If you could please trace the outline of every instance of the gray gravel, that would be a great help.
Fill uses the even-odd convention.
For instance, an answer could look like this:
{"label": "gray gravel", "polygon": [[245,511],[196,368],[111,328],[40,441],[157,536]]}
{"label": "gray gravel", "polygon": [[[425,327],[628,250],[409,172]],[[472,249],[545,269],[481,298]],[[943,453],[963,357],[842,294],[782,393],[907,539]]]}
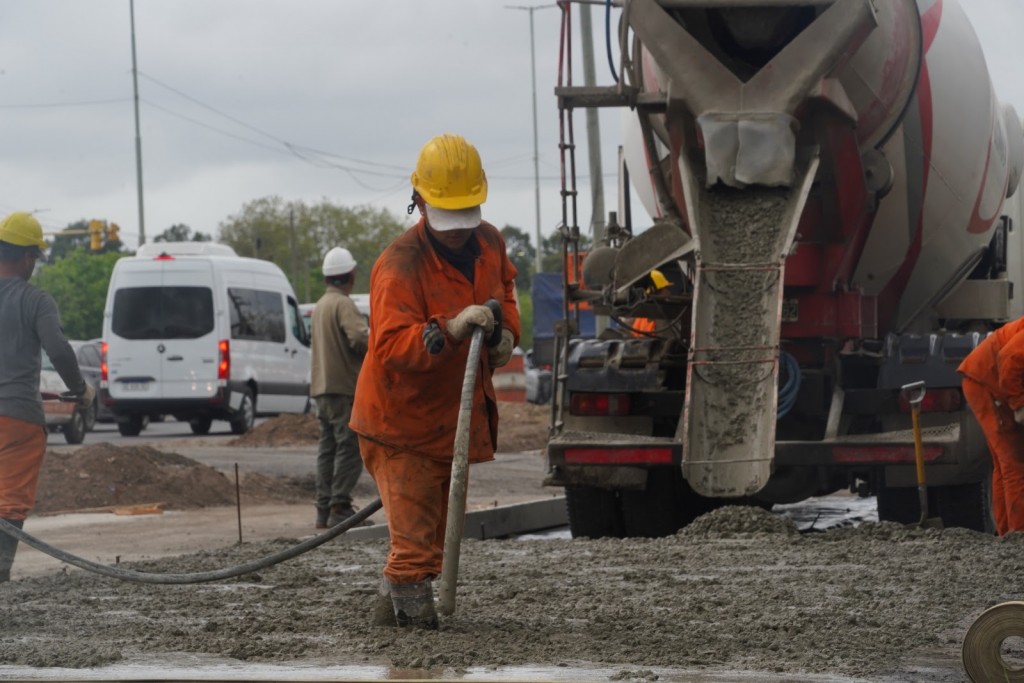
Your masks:
{"label": "gray gravel", "polygon": [[[471,669],[498,672],[511,667],[547,667],[571,672],[602,671],[601,680],[690,680],[682,672],[759,672],[776,682],[786,674],[824,681],[830,676],[869,681],[962,681],[958,650],[965,630],[986,607],[1022,596],[1024,534],[999,539],[963,530],[918,530],[883,522],[802,535],[790,520],[757,509],[726,507],[704,516],[672,538],[650,539],[464,541],[456,615],[442,619],[441,632],[412,632],[369,626],[370,607],[386,549],[385,541],[336,542],[271,569],[222,583],[191,586],[148,586],[118,582],[78,571],[0,585],[0,666],[0,679],[36,667],[97,667],[212,657],[244,664],[377,666],[420,670],[419,676],[465,676]],[[224,567],[277,551],[295,541],[281,540],[132,565],[149,571],[182,572]]]}

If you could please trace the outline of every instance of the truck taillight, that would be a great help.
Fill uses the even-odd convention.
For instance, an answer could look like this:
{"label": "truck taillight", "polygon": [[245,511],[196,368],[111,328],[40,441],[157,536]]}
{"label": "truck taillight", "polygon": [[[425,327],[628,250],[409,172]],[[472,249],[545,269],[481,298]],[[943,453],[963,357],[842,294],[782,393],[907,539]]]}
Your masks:
{"label": "truck taillight", "polygon": [[570,414],[580,416],[623,416],[630,414],[630,396],[626,393],[589,393],[577,392],[572,394],[570,401]]}
{"label": "truck taillight", "polygon": [[101,373],[101,382],[108,382],[108,343],[104,341],[105,342],[101,342],[101,361],[100,365]]}
{"label": "truck taillight", "polygon": [[[963,401],[960,391],[954,388],[930,389],[926,391],[920,407],[922,413],[933,412],[954,412],[962,409]],[[899,401],[900,412],[911,413],[911,407],[909,401],[901,394]]]}
{"label": "truck taillight", "polygon": [[228,340],[221,340],[218,345],[219,352],[218,371],[218,380],[228,380],[230,375],[230,346]]}

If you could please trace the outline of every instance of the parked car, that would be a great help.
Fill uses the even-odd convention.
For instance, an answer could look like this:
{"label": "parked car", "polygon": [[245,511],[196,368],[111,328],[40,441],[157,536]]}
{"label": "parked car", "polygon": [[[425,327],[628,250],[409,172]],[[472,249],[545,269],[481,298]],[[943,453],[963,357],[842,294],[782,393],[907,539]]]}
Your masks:
{"label": "parked car", "polygon": [[61,400],[60,395],[69,390],[53,365],[47,354],[43,350],[42,355],[42,366],[40,378],[40,388],[47,430],[52,431],[58,431],[62,432],[67,443],[72,444],[80,444],[84,439],[85,435],[88,430],[86,426],[86,412],[77,402]]}
{"label": "parked car", "polygon": [[89,432],[94,429],[96,422],[114,422],[114,415],[107,406],[98,400],[100,388],[101,376],[102,340],[96,339],[87,341],[70,341],[70,344],[75,351],[81,373],[86,381],[91,384],[96,392],[97,399],[86,413],[86,428]]}

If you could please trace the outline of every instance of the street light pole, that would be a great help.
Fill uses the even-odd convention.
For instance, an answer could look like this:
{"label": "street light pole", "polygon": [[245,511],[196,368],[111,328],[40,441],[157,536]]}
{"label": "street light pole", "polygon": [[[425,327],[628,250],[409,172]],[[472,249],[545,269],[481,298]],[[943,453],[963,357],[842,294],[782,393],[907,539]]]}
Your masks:
{"label": "street light pole", "polygon": [[137,77],[136,49],[134,15],[134,0],[130,0],[131,43],[132,55],[132,71],[134,94],[135,146],[136,156],[137,191],[137,196],[139,227],[139,247],[145,243],[145,227],[143,193],[142,158],[141,142],[139,118],[139,103]]}
{"label": "street light pole", "polygon": [[536,238],[535,259],[535,273],[541,272],[541,221],[539,169],[538,128],[537,94],[536,77],[535,46],[535,36],[533,15],[535,10],[552,8],[556,5],[544,5],[540,6],[505,6],[506,9],[524,10],[529,12],[531,63],[532,100],[533,110],[533,157],[535,188],[535,234]]}

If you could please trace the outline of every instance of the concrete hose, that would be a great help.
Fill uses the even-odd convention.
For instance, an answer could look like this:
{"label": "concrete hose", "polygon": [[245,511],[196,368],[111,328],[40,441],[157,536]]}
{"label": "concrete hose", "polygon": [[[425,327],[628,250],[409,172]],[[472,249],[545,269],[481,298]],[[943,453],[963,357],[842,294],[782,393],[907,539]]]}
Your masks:
{"label": "concrete hose", "polygon": [[381,499],[377,498],[358,512],[339,524],[320,534],[280,552],[243,564],[212,571],[177,574],[165,574],[135,571],[104,565],[90,561],[54,547],[10,524],[6,520],[0,519],[0,532],[5,533],[54,558],[82,569],[112,578],[130,582],[150,584],[195,584],[227,579],[261,570],[301,555],[335,538],[363,521],[382,507]]}
{"label": "concrete hose", "polygon": [[1010,665],[1003,657],[1001,650],[1003,643],[1010,638],[1024,638],[1024,601],[1011,601],[994,606],[982,613],[967,631],[962,648],[962,661],[966,672],[971,681],[978,683],[997,681],[1004,681],[1008,683],[1024,683],[1024,668]]}

